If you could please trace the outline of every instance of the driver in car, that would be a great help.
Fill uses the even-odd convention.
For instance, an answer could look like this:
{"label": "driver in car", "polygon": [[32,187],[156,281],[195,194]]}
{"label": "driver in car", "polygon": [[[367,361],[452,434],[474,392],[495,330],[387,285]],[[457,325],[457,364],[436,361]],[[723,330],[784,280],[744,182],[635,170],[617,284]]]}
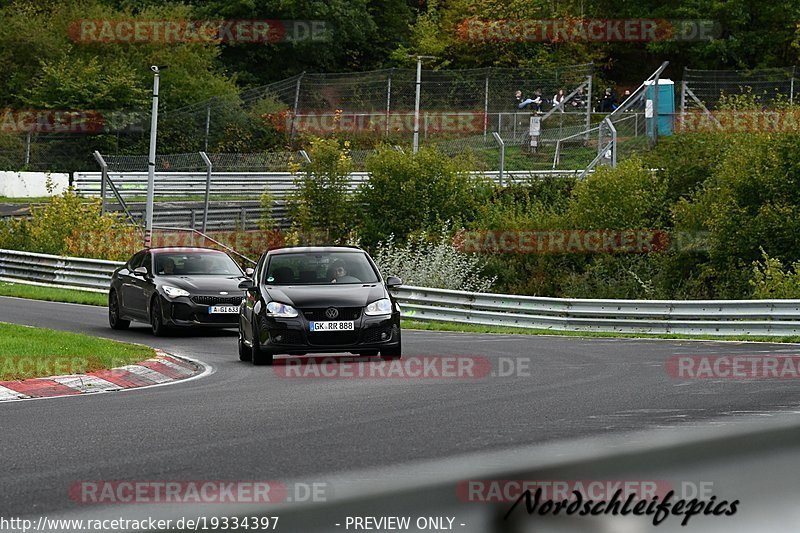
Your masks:
{"label": "driver in car", "polygon": [[161,266],[162,268],[161,274],[166,275],[173,275],[175,272],[175,261],[171,258],[165,258],[163,261]]}
{"label": "driver in car", "polygon": [[357,283],[361,281],[359,279],[349,275],[344,261],[338,260],[332,264],[331,270],[333,275],[330,283]]}

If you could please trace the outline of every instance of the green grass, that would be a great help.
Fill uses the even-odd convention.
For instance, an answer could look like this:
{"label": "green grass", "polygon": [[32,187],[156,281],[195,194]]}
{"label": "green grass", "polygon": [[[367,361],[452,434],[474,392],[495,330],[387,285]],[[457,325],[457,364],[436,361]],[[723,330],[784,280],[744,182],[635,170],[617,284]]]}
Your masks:
{"label": "green grass", "polygon": [[26,204],[39,203],[44,203],[49,201],[51,197],[10,197],[0,196],[0,203]]}
{"label": "green grass", "polygon": [[4,282],[0,282],[0,296],[9,296],[39,300],[103,306],[107,306],[107,295],[103,293],[98,293],[87,291],[57,288],[23,284]]}
{"label": "green grass", "polygon": [[667,339],[727,341],[767,342],[776,343],[800,343],[800,336],[723,336],[668,334],[638,334],[603,332],[589,332],[565,331],[498,326],[444,322],[426,322],[403,319],[400,326],[404,329],[477,333],[540,335],[552,335],[572,337],[609,338]]}
{"label": "green grass", "polygon": [[135,345],[73,333],[4,323],[0,323],[0,380],[15,380],[54,375],[82,373],[100,369],[117,367],[141,361],[154,356],[154,349],[145,346]]}

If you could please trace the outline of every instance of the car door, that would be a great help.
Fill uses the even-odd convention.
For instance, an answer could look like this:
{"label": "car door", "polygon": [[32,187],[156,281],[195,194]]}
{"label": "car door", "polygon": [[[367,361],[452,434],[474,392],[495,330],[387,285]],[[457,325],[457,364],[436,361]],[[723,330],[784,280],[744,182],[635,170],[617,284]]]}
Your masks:
{"label": "car door", "polygon": [[130,298],[132,313],[142,317],[149,317],[149,297],[152,292],[153,283],[152,278],[153,275],[152,256],[148,251],[144,255],[140,266],[147,268],[147,274],[143,275],[133,273],[131,277]]}
{"label": "car door", "polygon": [[136,303],[136,293],[138,290],[136,286],[137,277],[133,272],[135,268],[141,266],[145,256],[145,251],[140,251],[133,256],[122,270],[118,272],[119,286],[119,298],[121,310],[121,314],[128,316],[131,315],[139,315],[135,307]]}

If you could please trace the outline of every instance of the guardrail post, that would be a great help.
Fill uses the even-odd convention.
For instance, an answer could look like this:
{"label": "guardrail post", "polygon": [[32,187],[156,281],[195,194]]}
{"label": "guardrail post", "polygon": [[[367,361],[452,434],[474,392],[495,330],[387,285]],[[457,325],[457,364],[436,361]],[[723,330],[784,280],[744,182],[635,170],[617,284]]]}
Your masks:
{"label": "guardrail post", "polygon": [[[206,178],[205,191],[202,230],[205,234],[207,227],[208,213],[209,209],[210,189],[211,178],[213,165],[205,152],[200,152],[200,156],[204,161],[206,165]],[[192,228],[194,228],[194,219],[192,223]]]}
{"label": "guardrail post", "polygon": [[[190,227],[194,229],[196,226],[196,212],[194,208],[190,209]],[[205,215],[204,218],[205,220]]]}
{"label": "guardrail post", "polygon": [[246,231],[247,220],[246,219],[247,215],[246,208],[242,206],[240,214],[241,226],[242,231]]}

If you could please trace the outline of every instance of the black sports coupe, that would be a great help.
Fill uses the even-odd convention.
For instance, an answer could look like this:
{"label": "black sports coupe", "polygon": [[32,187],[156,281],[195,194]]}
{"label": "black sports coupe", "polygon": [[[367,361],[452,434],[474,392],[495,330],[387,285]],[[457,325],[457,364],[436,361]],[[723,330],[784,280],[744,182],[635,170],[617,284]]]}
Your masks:
{"label": "black sports coupe", "polygon": [[340,352],[396,358],[401,358],[400,307],[388,290],[403,283],[398,277],[389,276],[384,280],[374,262],[365,251],[355,247],[298,247],[271,250],[261,256],[252,278],[238,285],[246,292],[239,315],[239,358],[254,364],[271,364],[276,354],[301,355],[309,353],[335,353]]}
{"label": "black sports coupe", "polygon": [[134,254],[126,264],[115,271],[112,277],[108,303],[109,323],[113,329],[126,329],[133,320],[149,323],[155,336],[161,335],[172,326],[237,327],[239,308],[242,301],[242,292],[239,285],[247,275],[226,252],[204,248],[187,248],[181,247],[144,249]]}

